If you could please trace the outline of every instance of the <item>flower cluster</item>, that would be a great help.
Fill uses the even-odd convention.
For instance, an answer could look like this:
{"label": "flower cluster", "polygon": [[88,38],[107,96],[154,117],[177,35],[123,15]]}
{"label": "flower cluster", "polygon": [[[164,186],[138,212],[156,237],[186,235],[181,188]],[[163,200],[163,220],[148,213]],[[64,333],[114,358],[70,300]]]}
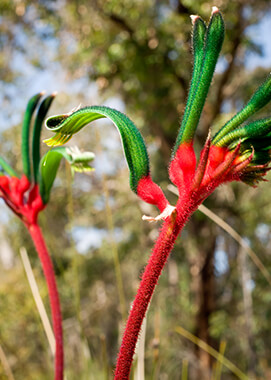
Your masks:
{"label": "flower cluster", "polygon": [[28,103],[24,118],[22,129],[22,136],[21,155],[23,166],[23,173],[20,178],[16,171],[0,156],[0,196],[14,213],[21,218],[23,222],[29,225],[36,223],[39,212],[44,209],[49,200],[50,193],[61,159],[65,158],[71,166],[72,170],[79,171],[87,171],[92,170],[88,163],[93,160],[94,154],[90,152],[80,152],[78,148],[59,148],[49,151],[40,159],[40,138],[41,128],[45,117],[55,96],[55,93],[43,99],[39,106],[34,122],[32,140],[32,151],[30,156],[30,132],[32,117],[44,93],[39,93],[31,98]]}
{"label": "flower cluster", "polygon": [[224,36],[224,24],[222,16],[218,9],[214,7],[211,19],[207,28],[200,16],[192,16],[193,28],[193,41],[194,67],[188,99],[183,119],[174,149],[169,171],[171,180],[178,187],[180,195],[187,192],[201,202],[218,186],[223,183],[235,180],[244,182],[250,185],[256,185],[266,175],[271,158],[270,154],[271,118],[262,119],[243,125],[245,121],[268,103],[271,99],[271,76],[260,86],[245,106],[221,128],[213,138],[209,134],[197,165],[196,158],[193,147],[193,138],[209,88]]}

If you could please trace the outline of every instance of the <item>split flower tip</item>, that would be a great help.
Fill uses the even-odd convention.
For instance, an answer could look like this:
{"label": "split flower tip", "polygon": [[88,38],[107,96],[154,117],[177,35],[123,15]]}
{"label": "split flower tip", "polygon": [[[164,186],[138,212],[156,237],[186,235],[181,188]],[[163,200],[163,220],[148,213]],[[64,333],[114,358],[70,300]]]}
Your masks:
{"label": "split flower tip", "polygon": [[145,220],[151,222],[156,222],[160,220],[165,220],[169,217],[173,216],[176,212],[176,207],[169,204],[168,204],[161,214],[157,215],[159,216],[153,217],[144,215],[142,216],[142,220]]}
{"label": "split flower tip", "polygon": [[193,26],[195,24],[196,20],[200,18],[200,16],[196,15],[190,15],[190,18]]}
{"label": "split flower tip", "polygon": [[218,7],[214,6],[212,8],[212,14],[211,12],[212,15],[219,12],[219,11]]}

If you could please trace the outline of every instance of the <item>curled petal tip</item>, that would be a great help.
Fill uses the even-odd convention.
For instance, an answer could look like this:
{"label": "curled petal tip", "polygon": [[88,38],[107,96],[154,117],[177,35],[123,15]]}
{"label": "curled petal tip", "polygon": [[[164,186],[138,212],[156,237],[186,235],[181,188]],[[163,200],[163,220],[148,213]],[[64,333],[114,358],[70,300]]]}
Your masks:
{"label": "curled petal tip", "polygon": [[55,91],[50,95],[53,97],[55,97],[58,93],[59,92]]}
{"label": "curled petal tip", "polygon": [[214,6],[212,8],[212,15],[215,13],[219,12],[219,11],[218,7]]}
{"label": "curled petal tip", "polygon": [[194,25],[196,21],[199,17],[198,15],[190,15],[191,20],[193,25]]}
{"label": "curled petal tip", "polygon": [[162,213],[157,216],[158,217],[153,217],[144,215],[142,216],[142,220],[145,220],[151,222],[155,222],[160,220],[164,220],[169,217],[175,212],[176,212],[176,207],[169,204],[168,204]]}

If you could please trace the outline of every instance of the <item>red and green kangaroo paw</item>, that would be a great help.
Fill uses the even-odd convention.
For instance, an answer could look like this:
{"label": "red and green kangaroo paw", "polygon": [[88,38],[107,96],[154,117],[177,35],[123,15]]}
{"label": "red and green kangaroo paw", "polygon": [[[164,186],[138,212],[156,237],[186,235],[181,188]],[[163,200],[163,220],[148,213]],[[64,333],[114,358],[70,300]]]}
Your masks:
{"label": "red and green kangaroo paw", "polygon": [[184,115],[173,152],[172,160],[169,168],[169,172],[171,180],[179,189],[179,191],[190,188],[195,174],[196,163],[196,159],[193,147],[193,139],[195,131],[198,125],[201,114],[210,85],[215,68],[222,45],[224,37],[224,22],[220,12],[214,6],[212,15],[207,29],[202,19],[197,16],[193,16],[193,43],[194,67],[188,99]]}
{"label": "red and green kangaroo paw", "polygon": [[99,106],[93,106],[80,109],[70,114],[61,115],[49,117],[46,121],[47,128],[56,133],[54,137],[46,140],[47,145],[52,146],[62,145],[68,141],[71,137],[85,126],[91,122],[102,118],[106,118],[110,119],[119,131],[122,142],[123,148],[130,173],[130,187],[140,198],[147,202],[156,205],[162,212],[168,203],[160,187],[153,182],[150,175],[149,160],[146,147],[142,136],[139,131],[130,119],[122,113],[116,110],[107,107]]}

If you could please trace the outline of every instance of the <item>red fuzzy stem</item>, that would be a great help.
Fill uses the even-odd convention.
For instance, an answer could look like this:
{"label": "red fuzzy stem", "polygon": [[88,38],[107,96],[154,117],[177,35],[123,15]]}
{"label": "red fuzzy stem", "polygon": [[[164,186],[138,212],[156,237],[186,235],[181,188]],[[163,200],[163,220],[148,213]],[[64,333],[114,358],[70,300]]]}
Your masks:
{"label": "red fuzzy stem", "polygon": [[62,323],[62,319],[59,299],[56,281],[54,273],[53,265],[44,240],[42,233],[38,224],[32,224],[27,227],[31,236],[40,259],[48,287],[51,310],[52,312],[53,326],[56,343],[55,362],[55,380],[63,380],[63,342]]}
{"label": "red fuzzy stem", "polygon": [[179,234],[184,225],[191,214],[196,209],[197,205],[193,200],[183,199],[177,203],[177,213],[168,218],[163,225],[158,238],[154,247],[148,263],[146,267],[128,318],[119,353],[115,373],[114,380],[127,380],[129,377],[131,367],[136,344],[141,328],[144,317],[160,275],[166,263],[170,253]]}

